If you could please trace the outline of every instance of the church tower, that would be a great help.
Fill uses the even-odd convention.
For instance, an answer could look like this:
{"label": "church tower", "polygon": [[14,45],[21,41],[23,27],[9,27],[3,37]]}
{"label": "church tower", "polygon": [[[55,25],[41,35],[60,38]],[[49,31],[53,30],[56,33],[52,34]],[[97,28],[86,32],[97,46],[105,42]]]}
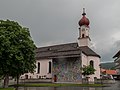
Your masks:
{"label": "church tower", "polygon": [[79,47],[83,46],[87,46],[90,47],[90,42],[91,40],[89,36],[89,32],[90,28],[89,27],[89,23],[90,23],[88,18],[86,18],[85,8],[83,8],[83,12],[82,16],[83,16],[79,22],[78,23],[80,27],[79,28],[79,32],[78,43]]}

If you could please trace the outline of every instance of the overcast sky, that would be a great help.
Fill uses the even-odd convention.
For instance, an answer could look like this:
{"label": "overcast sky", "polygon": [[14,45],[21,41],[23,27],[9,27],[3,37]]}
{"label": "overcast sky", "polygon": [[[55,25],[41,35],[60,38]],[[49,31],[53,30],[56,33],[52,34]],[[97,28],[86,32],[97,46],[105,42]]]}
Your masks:
{"label": "overcast sky", "polygon": [[66,43],[77,42],[78,34],[78,27],[79,29],[78,21],[81,19],[82,15],[82,9],[85,8],[86,10],[86,17],[89,18],[90,22],[90,35],[94,48],[97,53],[101,55],[101,62],[104,62],[113,61],[112,57],[115,55],[120,48],[120,0],[69,0],[1,0],[0,3],[0,19],[6,20],[7,19],[13,20],[18,22],[23,26],[28,27],[30,30],[31,35],[35,43],[38,47],[50,45]]}

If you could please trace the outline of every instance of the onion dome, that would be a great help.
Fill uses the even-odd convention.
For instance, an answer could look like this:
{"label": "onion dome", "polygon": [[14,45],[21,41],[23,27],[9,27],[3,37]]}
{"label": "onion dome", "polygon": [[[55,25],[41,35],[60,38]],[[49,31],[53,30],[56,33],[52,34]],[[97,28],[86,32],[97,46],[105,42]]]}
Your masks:
{"label": "onion dome", "polygon": [[85,14],[85,9],[83,7],[83,15],[82,13],[83,16],[79,22],[78,21],[79,26],[80,26],[84,25],[89,26],[89,22],[90,23],[88,18],[85,17],[86,13]]}

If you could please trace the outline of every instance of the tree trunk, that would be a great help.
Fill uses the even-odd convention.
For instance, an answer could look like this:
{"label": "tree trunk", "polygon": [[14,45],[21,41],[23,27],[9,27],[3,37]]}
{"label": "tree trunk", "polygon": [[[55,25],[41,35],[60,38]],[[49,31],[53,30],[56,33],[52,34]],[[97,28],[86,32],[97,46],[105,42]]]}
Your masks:
{"label": "tree trunk", "polygon": [[89,80],[88,75],[84,75],[85,79],[85,83],[88,84],[89,84]]}
{"label": "tree trunk", "polygon": [[17,77],[17,86],[19,83],[19,74]]}
{"label": "tree trunk", "polygon": [[6,88],[8,87],[9,81],[9,75],[7,74],[6,76],[5,74],[4,83],[3,87]]}

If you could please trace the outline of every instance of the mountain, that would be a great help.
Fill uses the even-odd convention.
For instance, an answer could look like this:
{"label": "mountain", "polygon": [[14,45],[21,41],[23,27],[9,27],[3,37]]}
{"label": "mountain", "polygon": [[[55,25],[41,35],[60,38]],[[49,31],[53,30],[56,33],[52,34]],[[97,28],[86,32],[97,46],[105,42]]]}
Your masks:
{"label": "mountain", "polygon": [[115,63],[113,62],[107,62],[105,63],[101,63],[101,68],[106,69],[115,69]]}

